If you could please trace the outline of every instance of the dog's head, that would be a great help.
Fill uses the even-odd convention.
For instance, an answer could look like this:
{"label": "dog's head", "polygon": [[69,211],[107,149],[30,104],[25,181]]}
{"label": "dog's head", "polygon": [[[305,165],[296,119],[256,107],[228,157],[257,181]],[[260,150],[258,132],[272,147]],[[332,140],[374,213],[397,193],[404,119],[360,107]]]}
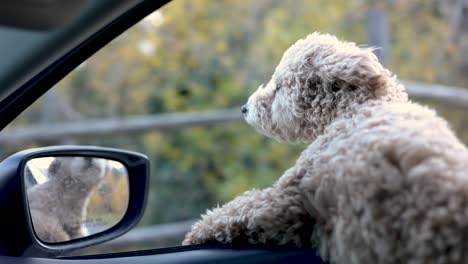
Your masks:
{"label": "dog's head", "polygon": [[246,105],[241,108],[247,122],[262,133],[283,142],[297,143],[301,142],[310,143],[340,114],[370,99],[400,100],[406,100],[406,94],[403,87],[397,83],[396,78],[378,62],[376,57],[369,48],[360,48],[353,43],[339,41],[336,37],[326,34],[313,33],[292,45],[284,54],[271,79],[266,84],[262,84],[250,97]]}
{"label": "dog's head", "polygon": [[107,172],[108,166],[107,160],[98,158],[88,157],[56,157],[50,165],[48,170],[49,179],[62,182],[67,185],[74,185],[81,188],[90,189],[98,185]]}

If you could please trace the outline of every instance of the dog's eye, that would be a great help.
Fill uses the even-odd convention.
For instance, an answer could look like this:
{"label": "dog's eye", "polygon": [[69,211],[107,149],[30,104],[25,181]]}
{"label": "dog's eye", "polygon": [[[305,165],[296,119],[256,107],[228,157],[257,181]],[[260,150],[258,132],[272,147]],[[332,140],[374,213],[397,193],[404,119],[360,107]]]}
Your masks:
{"label": "dog's eye", "polygon": [[339,91],[341,87],[342,83],[341,85],[339,82],[334,82],[333,84],[332,82],[331,89],[334,93],[335,92]]}
{"label": "dog's eye", "polygon": [[278,92],[281,87],[279,84],[276,84],[275,91],[276,94],[277,90]]}

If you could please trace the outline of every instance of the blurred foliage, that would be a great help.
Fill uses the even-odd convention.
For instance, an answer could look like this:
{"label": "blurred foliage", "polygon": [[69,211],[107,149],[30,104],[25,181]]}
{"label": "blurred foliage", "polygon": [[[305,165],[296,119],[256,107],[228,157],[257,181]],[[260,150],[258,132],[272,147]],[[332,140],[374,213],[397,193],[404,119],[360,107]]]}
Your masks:
{"label": "blurred foliage", "polygon": [[114,225],[121,220],[127,210],[129,198],[129,190],[128,173],[113,167],[104,177],[100,186],[91,194],[87,208],[87,219],[97,222],[101,224]]}
{"label": "blurred foliage", "polygon": [[[467,74],[457,68],[457,49],[450,39],[449,21],[442,11],[447,9],[450,1],[403,0],[379,1],[355,0],[343,1],[335,0],[299,1],[263,0],[197,1],[179,0],[168,4],[119,37],[83,64],[58,84],[56,99],[80,114],[75,118],[115,117],[142,114],[191,111],[235,107],[242,105],[259,84],[267,81],[286,48],[312,31],[328,32],[362,45],[367,42],[366,15],[370,6],[381,8],[389,17],[391,48],[387,67],[406,80],[432,82],[468,88]],[[151,191],[143,224],[147,225],[196,217],[207,208],[226,201],[249,188],[270,186],[287,168],[293,165],[304,146],[287,146],[261,136],[244,123],[208,127],[198,127],[162,132],[83,140],[72,139],[73,143],[109,146],[142,152],[150,157],[152,166]],[[451,121],[464,140],[468,141],[467,119],[462,110],[434,104]],[[15,121],[16,125],[38,122],[44,102],[39,101]],[[4,154],[39,144],[30,144],[26,146],[5,146]]]}

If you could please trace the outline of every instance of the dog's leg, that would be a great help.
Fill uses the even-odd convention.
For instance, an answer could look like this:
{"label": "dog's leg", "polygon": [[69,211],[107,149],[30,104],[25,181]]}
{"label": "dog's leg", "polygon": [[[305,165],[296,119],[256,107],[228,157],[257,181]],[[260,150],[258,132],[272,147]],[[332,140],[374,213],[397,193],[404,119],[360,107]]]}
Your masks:
{"label": "dog's leg", "polygon": [[308,246],[310,242],[310,238],[313,225],[313,221],[303,204],[304,198],[293,178],[291,181],[284,178],[294,170],[289,170],[275,186],[262,190],[253,190],[247,192],[221,207],[216,208],[203,215],[201,220],[194,224],[191,231],[186,235],[183,245],[197,244],[215,241],[226,243],[247,244],[260,244],[283,245],[290,244],[298,246]]}

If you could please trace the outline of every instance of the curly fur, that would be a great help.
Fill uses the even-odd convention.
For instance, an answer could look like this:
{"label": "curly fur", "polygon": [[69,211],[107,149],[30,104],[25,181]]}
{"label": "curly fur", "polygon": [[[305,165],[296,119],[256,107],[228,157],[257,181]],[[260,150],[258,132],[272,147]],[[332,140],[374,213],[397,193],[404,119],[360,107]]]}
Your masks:
{"label": "curly fur", "polygon": [[445,121],[430,109],[409,101],[404,88],[393,75],[378,62],[371,49],[361,48],[352,43],[339,41],[335,36],[314,33],[296,42],[286,51],[268,84],[262,86],[248,99],[245,120],[260,132],[279,141],[291,143],[304,142],[310,144],[293,167],[286,171],[271,188],[249,191],[221,207],[208,211],[186,236],[184,245],[216,240],[224,243],[287,244],[317,247],[321,257],[336,263],[461,263],[467,258],[468,230],[468,152],[466,147],[458,140]]}
{"label": "curly fur", "polygon": [[95,158],[77,157],[56,157],[48,169],[49,180],[43,184],[37,185],[28,189],[27,194],[29,207],[34,229],[38,237],[42,240],[48,242],[61,242],[86,236],[86,230],[82,227],[82,223],[86,218],[86,210],[90,196],[95,189],[100,185],[107,170],[107,160]]}

